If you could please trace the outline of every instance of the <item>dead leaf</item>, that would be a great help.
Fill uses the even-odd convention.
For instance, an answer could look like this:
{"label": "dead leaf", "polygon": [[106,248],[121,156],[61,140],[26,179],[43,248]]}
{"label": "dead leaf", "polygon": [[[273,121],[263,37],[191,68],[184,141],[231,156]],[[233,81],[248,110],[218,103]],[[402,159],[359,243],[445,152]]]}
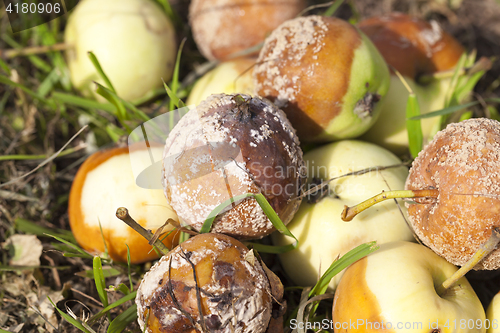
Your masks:
{"label": "dead leaf", "polygon": [[34,235],[26,235],[16,234],[11,236],[2,244],[4,249],[9,249],[13,255],[9,263],[10,265],[15,266],[40,266],[40,258],[42,253],[43,247],[41,241]]}

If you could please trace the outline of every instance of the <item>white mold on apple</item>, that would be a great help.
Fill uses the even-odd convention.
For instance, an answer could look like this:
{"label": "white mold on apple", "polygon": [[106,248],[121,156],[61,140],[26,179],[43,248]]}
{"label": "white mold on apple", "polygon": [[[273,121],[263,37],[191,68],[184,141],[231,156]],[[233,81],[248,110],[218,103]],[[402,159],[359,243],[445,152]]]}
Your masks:
{"label": "white mold on apple", "polygon": [[[408,190],[437,189],[439,193],[438,198],[414,199],[417,203],[408,205],[411,224],[422,242],[455,265],[463,265],[490,237],[494,228],[500,226],[500,122],[484,118],[478,118],[451,124],[437,134],[432,141],[419,155],[413,163],[406,185]],[[477,265],[476,269],[500,269],[500,249],[496,249]]]}
{"label": "white mold on apple", "polygon": [[199,49],[203,56],[210,60],[228,60],[240,53],[251,53],[255,54],[259,51],[249,49],[259,45],[269,33],[283,22],[297,16],[306,6],[306,0],[282,0],[278,1],[272,0],[192,0],[189,9],[189,21],[192,28],[193,36]]}
{"label": "white mold on apple", "polygon": [[79,3],[69,18],[65,31],[65,42],[71,46],[67,53],[67,60],[71,78],[73,85],[84,94],[88,96],[94,96],[103,101],[94,91],[93,81],[104,84],[90,60],[87,53],[91,50],[99,60],[101,66],[113,85],[118,95],[128,101],[143,97],[154,88],[162,87],[162,79],[167,82],[172,75],[177,49],[174,27],[170,20],[158,5],[148,0],[84,0]]}
{"label": "white mold on apple", "polygon": [[262,193],[285,224],[289,222],[300,204],[300,192],[305,176],[301,149],[295,131],[283,112],[267,100],[242,94],[219,94],[212,95],[186,114],[174,128],[167,138],[163,161],[163,184],[166,197],[181,219],[198,231],[214,209],[225,202],[229,203],[216,217],[211,231],[226,234],[239,238],[260,238],[271,233],[274,229],[273,225],[253,196],[230,202],[232,198],[250,193]]}
{"label": "white mold on apple", "polygon": [[[363,243],[375,240],[379,243],[401,240],[414,240],[413,235],[405,221],[406,209],[403,204],[399,205],[388,201],[375,212],[370,212],[350,223],[342,222],[340,215],[344,205],[358,202],[383,190],[402,188],[408,175],[408,167],[402,166],[380,170],[385,166],[397,165],[402,162],[389,151],[370,143],[352,140],[345,140],[315,148],[304,155],[304,160],[308,169],[309,185],[313,177],[326,180],[352,172],[370,168],[371,172],[339,178],[329,183],[329,194],[315,203],[303,202],[288,227],[299,240],[299,248],[279,255],[283,267],[294,283],[304,286],[313,286],[335,259]],[[281,233],[273,233],[272,237],[274,245],[284,245],[290,241]],[[340,273],[331,280],[330,288],[334,290],[341,277]]]}
{"label": "white mold on apple", "polygon": [[257,260],[253,261],[247,260],[249,250],[240,242],[228,236],[208,233],[198,235],[182,243],[158,261],[145,275],[138,289],[136,298],[138,321],[142,331],[147,333],[178,332],[263,333],[267,330],[273,315],[273,303],[280,302],[283,295],[283,287],[277,277]]}
{"label": "white mold on apple", "polygon": [[342,214],[344,220],[349,221],[360,212],[378,202],[392,198],[412,198],[413,202],[407,202],[409,217],[413,230],[424,244],[453,264],[470,268],[491,270],[500,268],[500,249],[496,248],[499,239],[500,227],[500,207],[498,203],[500,196],[500,121],[484,118],[477,118],[450,124],[443,130],[438,132],[433,139],[419,154],[413,163],[405,186],[407,190],[384,192],[353,207],[346,207]]}
{"label": "white mold on apple", "polygon": [[281,25],[267,38],[261,51],[254,72],[256,94],[270,99],[283,109],[296,129],[302,142],[324,142],[347,138],[353,138],[362,134],[373,124],[378,116],[378,104],[389,88],[389,73],[386,63],[375,47],[363,33],[345,21],[335,18],[312,15],[289,20]]}

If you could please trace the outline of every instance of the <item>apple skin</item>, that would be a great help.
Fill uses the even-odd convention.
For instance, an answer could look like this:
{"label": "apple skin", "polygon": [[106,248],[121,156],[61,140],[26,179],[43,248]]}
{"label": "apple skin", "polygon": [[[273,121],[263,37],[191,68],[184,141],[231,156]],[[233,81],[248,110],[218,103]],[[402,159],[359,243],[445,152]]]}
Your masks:
{"label": "apple skin", "polygon": [[[299,245],[297,249],[279,255],[283,267],[294,283],[303,286],[312,286],[336,258],[344,254],[360,244],[375,240],[381,243],[399,240],[412,241],[414,238],[399,209],[407,216],[406,209],[402,203],[398,206],[392,201],[383,202],[373,207],[376,211],[365,211],[350,222],[341,221],[341,213],[344,206],[356,204],[384,190],[403,188],[408,172],[407,167],[401,167],[384,170],[377,173],[373,172],[357,176],[346,177],[330,182],[331,189],[335,188],[337,192],[314,203],[303,201],[298,211],[288,226],[289,230],[299,239]],[[371,143],[353,140],[344,140],[314,149],[303,155],[308,171],[309,184],[312,177],[326,179],[342,175],[354,171],[377,166],[386,166],[401,163],[399,159],[390,152]],[[290,242],[288,238],[279,233],[272,233],[273,244],[282,245]],[[338,283],[342,274],[338,274],[331,282],[329,288],[334,289]]]}
{"label": "apple skin", "polygon": [[[150,153],[160,161],[163,147],[153,147],[148,151],[144,149],[133,149],[131,153],[127,147],[109,149],[99,151],[91,155],[80,167],[74,179],[69,196],[68,211],[70,226],[75,238],[81,247],[93,255],[101,255],[106,249],[111,259],[121,262],[127,262],[127,243],[130,250],[131,262],[135,264],[153,260],[159,258],[157,254],[143,237],[116,217],[116,211],[120,206],[128,209],[131,215],[141,226],[154,232],[170,218],[178,221],[177,215],[169,205],[161,189],[147,189],[137,186],[131,163],[131,157],[138,168],[146,169],[150,160]],[[170,249],[177,244],[179,232],[172,232],[162,242]],[[167,234],[173,227],[169,225],[164,229]]]}
{"label": "apple skin", "polygon": [[296,130],[301,142],[330,142],[336,140],[356,137],[364,133],[375,121],[379,113],[379,100],[385,96],[389,88],[389,71],[383,58],[369,39],[356,28],[345,21],[336,18],[311,15],[306,17],[299,17],[284,23],[267,38],[261,51],[254,72],[254,77],[256,93],[271,100],[284,110]]}
{"label": "apple skin", "polygon": [[[386,148],[399,155],[405,153],[408,149],[408,133],[406,127],[406,106],[409,95],[408,91],[399,78],[395,75],[391,75],[391,82],[389,90],[385,98],[380,101],[380,115],[376,122],[365,134],[361,136],[361,139],[375,143]],[[416,95],[420,108],[420,113],[424,114],[444,108],[446,95],[450,84],[451,79],[445,79],[437,80],[424,86],[416,83],[412,78],[404,77],[406,81]],[[424,140],[424,145],[430,141],[435,133],[440,130],[440,117],[422,118],[421,123],[422,132]]]}
{"label": "apple skin", "polygon": [[[336,291],[333,306],[333,323],[339,327],[344,323],[347,328],[335,332],[441,332],[484,332],[485,314],[481,303],[466,278],[462,278],[441,297],[436,292],[435,288],[454,273],[457,268],[422,245],[408,242],[393,242],[380,245],[380,249],[350,266],[346,271]],[[388,322],[392,324],[392,329],[371,329],[367,322],[383,322],[389,328]],[[412,329],[407,328],[397,329],[397,323],[412,325]],[[349,327],[346,323],[352,321],[363,325]],[[473,329],[467,328],[467,324],[461,326],[461,321],[468,323]],[[444,327],[447,322],[449,327]]]}
{"label": "apple skin", "polygon": [[[442,71],[453,70],[465,51],[463,47],[454,37],[442,30],[434,20],[429,22],[404,14],[396,12],[370,18],[360,22],[358,26],[371,40],[391,67],[400,73],[416,95],[420,106],[420,113],[424,114],[444,108],[446,96],[452,81],[451,78],[436,79],[427,84],[418,83],[419,76],[431,74]],[[408,135],[406,129],[406,108],[409,92],[395,73],[391,71],[391,86],[386,96],[380,103],[380,115],[375,123],[361,138],[380,145],[398,154],[406,153],[408,146]],[[433,135],[440,129],[440,116],[421,120],[424,140],[424,144],[432,139]]]}
{"label": "apple skin", "polygon": [[95,86],[92,81],[104,84],[87,55],[90,50],[95,54],[101,66],[113,85],[118,95],[128,101],[144,97],[150,90],[162,86],[162,78],[166,83],[171,77],[175,61],[177,48],[174,27],[170,20],[164,13],[160,7],[151,1],[141,0],[86,0],[79,3],[69,18],[64,37],[66,43],[74,46],[67,51],[67,60],[71,78],[73,85],[85,95],[95,97],[100,101],[104,101],[103,97],[94,92]]}
{"label": "apple skin", "polygon": [[218,94],[223,93],[230,94],[234,93],[249,94],[253,94],[254,88],[252,74],[253,68],[257,58],[239,58],[234,60],[223,62],[219,64],[213,69],[205,74],[196,82],[191,91],[187,100],[186,105],[198,105],[212,94]]}
{"label": "apple skin", "polygon": [[499,323],[500,317],[500,293],[497,293],[493,298],[487,309],[486,313],[486,317],[489,322],[489,326],[487,326],[487,328],[486,332],[489,333],[500,333],[500,327]]}
{"label": "apple skin", "polygon": [[255,47],[263,41],[278,25],[287,20],[296,17],[306,6],[307,1],[301,0],[192,0],[189,6],[189,21],[194,39],[201,54],[209,60],[227,60],[239,53],[250,52],[249,48]]}

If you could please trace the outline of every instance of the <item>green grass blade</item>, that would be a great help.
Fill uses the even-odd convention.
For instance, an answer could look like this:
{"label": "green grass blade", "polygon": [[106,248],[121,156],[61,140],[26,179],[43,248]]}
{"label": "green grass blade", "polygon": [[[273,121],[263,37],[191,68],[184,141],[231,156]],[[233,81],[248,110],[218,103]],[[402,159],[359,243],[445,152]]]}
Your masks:
{"label": "green grass blade", "polygon": [[250,247],[261,253],[265,253],[278,254],[285,253],[293,250],[297,248],[297,244],[295,243],[290,244],[281,246],[273,245],[267,245],[258,243],[250,242],[245,242],[245,245],[250,248]]}
{"label": "green grass blade", "polygon": [[[184,38],[179,46],[179,48],[177,51],[177,58],[175,61],[174,72],[172,75],[172,92],[174,93],[177,100],[181,100],[177,97],[177,92],[179,89],[179,68],[181,64],[181,60],[182,50],[184,47],[184,43],[186,42],[186,38]],[[173,99],[171,97],[169,106],[171,112],[174,108],[174,105],[177,105],[177,108],[179,103],[175,104]]]}
{"label": "green grass blade", "polygon": [[97,291],[100,299],[103,304],[103,307],[107,307],[109,305],[108,303],[108,299],[106,290],[105,279],[102,267],[102,265],[100,257],[96,256],[95,256],[93,260],[93,267],[94,279]]}
{"label": "green grass blade", "polygon": [[53,92],[51,96],[54,100],[59,101],[63,103],[88,109],[98,109],[114,114],[116,111],[116,107],[109,103],[101,103],[94,100],[60,92]]}
{"label": "green grass blade", "polygon": [[50,302],[61,316],[62,317],[71,324],[75,327],[86,333],[96,333],[90,331],[82,325],[83,324],[79,321],[70,316],[58,308],[57,307],[50,298],[50,297],[47,296]]}
{"label": "green grass blade", "polygon": [[88,56],[95,68],[100,77],[102,78],[105,84],[109,90],[116,94],[116,91],[111,82],[105,73],[100,64],[97,58],[93,52],[89,51]]}
{"label": "green grass blade", "polygon": [[217,216],[218,215],[228,206],[245,198],[251,197],[255,194],[251,193],[245,193],[247,194],[242,194],[231,198],[227,200],[220,204],[215,208],[212,211],[208,216],[203,224],[201,230],[200,228],[200,233],[207,233],[211,230],[213,222]]}
{"label": "green grass blade", "polygon": [[458,102],[461,102],[473,92],[473,90],[477,83],[486,72],[487,71],[483,71],[476,73],[468,77],[464,77],[463,80],[460,85],[456,90],[455,92],[456,98]]}
{"label": "green grass blade", "polygon": [[[43,60],[39,56],[35,55],[30,55],[26,57],[28,58],[28,60],[37,68],[43,72],[48,73],[52,70],[52,66]],[[23,46],[17,42],[10,36],[7,34],[2,34],[2,39],[13,48],[19,49],[23,48]]]}
{"label": "green grass blade", "polygon": [[132,290],[133,290],[133,284],[131,274],[131,262],[130,249],[128,245],[129,244],[126,244],[127,248],[127,269],[128,277],[130,285],[129,289]]}
{"label": "green grass blade", "polygon": [[325,293],[332,278],[350,265],[377,250],[379,247],[376,243],[376,241],[372,241],[374,242],[365,243],[358,246],[347,253],[339,259],[333,262],[330,266],[325,272],[313,288],[309,293],[309,297],[319,295]]}
{"label": "green grass blade", "polygon": [[254,243],[247,243],[255,248],[258,252],[275,253],[283,253],[295,249],[298,245],[298,240],[289,230],[284,224],[262,193],[246,193],[231,198],[218,205],[209,215],[202,226],[200,233],[205,233],[210,232],[213,222],[217,216],[222,211],[228,206],[245,198],[254,197],[275,228],[281,233],[294,239],[294,243],[283,246],[273,246]]}
{"label": "green grass blade", "polygon": [[66,270],[71,268],[71,266],[49,266],[45,265],[35,266],[29,266],[9,265],[10,266],[0,264],[0,271],[20,271],[36,269],[40,269],[42,268],[47,269]]}
{"label": "green grass blade", "polygon": [[31,234],[39,236],[45,236],[48,234],[58,237],[72,243],[76,245],[76,241],[71,231],[64,230],[62,229],[46,228],[28,220],[21,218],[15,219],[15,229],[20,232]]}
{"label": "green grass blade", "polygon": [[185,232],[181,232],[179,239],[179,243],[183,243],[184,242],[190,238],[190,235],[189,234]]}
{"label": "green grass blade", "polygon": [[[105,278],[117,276],[121,275],[123,273],[119,270],[114,268],[104,268],[103,267],[102,272]],[[75,275],[86,278],[94,278],[94,270],[87,270],[75,273]]]}
{"label": "green grass blade", "polygon": [[0,68],[9,76],[11,75],[11,71],[9,67],[5,61],[0,58]]}
{"label": "green grass blade", "polygon": [[[186,106],[178,97],[168,86],[164,81],[164,87],[170,99],[174,106],[178,108],[182,108]],[[169,109],[172,110],[173,110],[173,108]]]}
{"label": "green grass blade", "polygon": [[96,314],[88,321],[93,322],[94,322],[101,317],[107,313],[111,310],[121,305],[130,300],[131,300],[135,299],[137,291],[135,291],[123,297],[111,304],[104,308]]}
{"label": "green grass blade", "polygon": [[422,114],[421,115],[409,118],[408,120],[417,120],[421,119],[434,117],[438,116],[447,115],[475,105],[479,104],[479,102],[469,102],[469,103],[447,107],[440,110],[433,111],[428,113]]}
{"label": "green grass blade", "polygon": [[163,8],[168,17],[170,18],[173,23],[175,27],[179,28],[182,27],[182,21],[181,19],[171,6],[168,0],[156,0]]}
{"label": "green grass blade", "polygon": [[93,256],[89,254],[82,249],[76,245],[68,241],[57,236],[56,236],[49,234],[45,234],[45,235],[53,238],[65,244],[71,248],[77,251],[77,254],[81,255],[84,258],[89,258],[87,259],[93,258]]}
{"label": "green grass blade", "polygon": [[0,84],[10,85],[10,86],[21,89],[22,90],[27,94],[41,102],[51,107],[54,107],[54,104],[52,100],[48,99],[46,99],[40,96],[35,92],[26,87],[21,84],[14,82],[5,76],[4,75],[0,75]]}
{"label": "green grass blade", "polygon": [[96,92],[102,96],[112,104],[116,107],[116,111],[115,115],[122,125],[127,128],[129,132],[131,131],[125,123],[124,125],[124,121],[129,119],[127,114],[126,109],[121,99],[112,91],[97,82],[94,82],[97,87]]}
{"label": "green grass blade", "polygon": [[323,14],[323,16],[333,16],[334,14],[337,10],[342,4],[345,1],[343,0],[336,0]]}
{"label": "green grass blade", "polygon": [[59,80],[59,72],[57,68],[53,69],[39,85],[36,93],[41,97],[43,98],[52,90],[54,86]]}
{"label": "green grass blade", "polygon": [[423,137],[420,119],[413,120],[412,117],[416,117],[420,115],[420,109],[417,98],[414,93],[411,93],[408,98],[407,102],[406,111],[406,124],[408,137],[409,147],[410,153],[414,159],[422,149],[423,141]]}
{"label": "green grass blade", "polygon": [[259,193],[254,195],[257,201],[276,229],[281,233],[285,235],[294,239],[295,240],[294,247],[298,246],[298,240],[289,230],[283,223],[262,193]]}
{"label": "green grass blade", "polygon": [[[117,118],[120,120],[128,120],[132,119],[130,115],[135,116],[136,119],[142,121],[148,121],[151,119],[146,114],[131,103],[122,99],[117,94],[96,82],[95,83],[97,86],[97,93],[101,94],[105,98],[114,105],[115,105],[118,110]],[[128,114],[127,109],[133,112]],[[123,126],[127,128],[129,127]]]}
{"label": "green grass blade", "polygon": [[459,82],[460,74],[461,71],[464,67],[467,61],[467,55],[465,52],[460,58],[455,68],[448,91],[446,96],[447,96],[445,100],[445,107],[449,107],[457,104],[458,102],[456,99],[456,90]]}
{"label": "green grass blade", "polygon": [[121,313],[111,322],[108,328],[107,333],[119,333],[123,331],[129,324],[137,320],[137,307],[136,303]]}

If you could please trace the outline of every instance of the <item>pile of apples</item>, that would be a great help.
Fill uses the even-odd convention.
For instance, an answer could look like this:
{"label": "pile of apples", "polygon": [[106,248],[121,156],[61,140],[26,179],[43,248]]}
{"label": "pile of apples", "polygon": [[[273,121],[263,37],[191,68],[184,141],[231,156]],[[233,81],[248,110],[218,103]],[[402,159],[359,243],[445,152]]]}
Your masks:
{"label": "pile of apples", "polygon": [[[153,260],[147,243],[115,218],[116,207],[127,206],[136,217],[160,204],[153,217],[141,216],[137,222],[153,232],[169,219],[190,225],[195,232],[202,231],[204,221],[223,201],[250,193],[262,193],[298,241],[298,248],[278,255],[283,268],[295,285],[313,286],[334,260],[361,244],[376,240],[381,249],[357,262],[330,281],[329,289],[336,292],[331,321],[304,328],[324,328],[342,332],[398,331],[445,332],[484,332],[498,326],[497,316],[492,309],[486,320],[485,311],[469,283],[463,276],[444,290],[440,285],[458,270],[454,265],[464,265],[486,243],[500,223],[496,200],[474,192],[481,199],[457,201],[457,205],[478,205],[482,199],[487,222],[471,234],[459,229],[460,237],[454,238],[453,226],[470,217],[436,222],[442,229],[425,224],[418,230],[414,209],[423,206],[390,200],[362,213],[351,222],[343,222],[341,211],[381,192],[396,189],[453,191],[463,193],[459,177],[452,190],[445,186],[446,176],[440,184],[434,174],[424,174],[434,165],[452,157],[442,152],[462,148],[459,144],[480,147],[472,136],[485,138],[484,154],[498,161],[499,123],[487,120],[464,122],[465,138],[452,143],[442,139],[455,134],[452,126],[441,132],[439,116],[422,121],[423,138],[428,147],[418,157],[410,176],[426,186],[412,188],[408,169],[399,158],[408,152],[405,109],[409,94],[406,84],[415,92],[423,114],[443,108],[452,78],[439,79],[437,73],[452,72],[466,50],[434,21],[428,22],[399,13],[368,19],[355,26],[340,19],[316,15],[298,16],[305,9],[305,0],[269,1],[193,0],[190,7],[190,25],[199,50],[209,60],[221,63],[196,82],[186,103],[195,106],[173,129],[164,147],[153,147],[159,159],[163,159],[162,179],[164,195],[149,198],[137,184],[122,155],[142,159],[147,152],[134,149],[98,153],[82,165],[70,194],[70,224],[79,243],[87,250],[98,254],[107,248],[112,259],[125,261],[127,244],[134,262]],[[196,258],[196,271],[207,286],[216,276],[233,277],[233,265],[259,265],[239,241],[223,238],[239,251],[217,254],[210,236],[190,243],[187,258],[175,230],[163,242],[176,253],[159,261],[148,274],[150,282],[142,282],[138,292],[139,321],[145,332],[197,332],[206,330],[220,332],[282,332],[280,315],[263,314],[266,306],[284,306],[276,278],[264,265],[255,269],[266,278],[259,278],[258,294],[271,293],[272,299],[239,306],[226,321],[228,306],[210,304],[223,298],[206,293],[200,299],[198,282],[171,262],[175,255],[182,257],[187,268],[191,258]],[[218,212],[211,231],[243,240],[261,238],[270,234],[274,246],[288,246],[292,240],[272,227],[254,197],[243,197]],[[445,191],[414,200],[422,205],[445,199]],[[495,251],[475,268],[497,269]],[[485,194],[496,195],[500,177],[493,176],[480,180],[492,183]],[[293,170],[291,175],[264,177],[266,170],[277,170],[277,166]],[[126,100],[141,97],[145,92],[132,93],[119,85],[116,92]],[[72,78],[87,88],[82,71],[73,63]],[[294,192],[287,196],[272,192],[275,184],[287,189],[291,183]],[[462,163],[474,170],[476,155],[463,155]],[[156,82],[171,75],[153,68],[151,74]],[[163,309],[150,310],[154,299],[162,299]],[[183,278],[187,285],[174,297],[174,290]],[[128,178],[116,177],[116,168],[125,168]],[[435,239],[451,237],[455,246]],[[86,11],[76,9],[72,22],[79,22],[77,15]],[[226,295],[230,288],[223,284],[217,286]],[[92,46],[81,46],[77,60],[82,61],[81,52]],[[414,243],[417,234],[426,246]],[[68,24],[68,38],[75,38],[71,28]],[[118,75],[110,80],[126,84]],[[230,197],[218,197],[230,188]],[[170,56],[163,65],[174,64]],[[98,235],[104,235],[106,247]],[[168,321],[176,316],[175,325]],[[432,178],[432,184],[421,181]],[[461,255],[449,256],[455,250]]]}

